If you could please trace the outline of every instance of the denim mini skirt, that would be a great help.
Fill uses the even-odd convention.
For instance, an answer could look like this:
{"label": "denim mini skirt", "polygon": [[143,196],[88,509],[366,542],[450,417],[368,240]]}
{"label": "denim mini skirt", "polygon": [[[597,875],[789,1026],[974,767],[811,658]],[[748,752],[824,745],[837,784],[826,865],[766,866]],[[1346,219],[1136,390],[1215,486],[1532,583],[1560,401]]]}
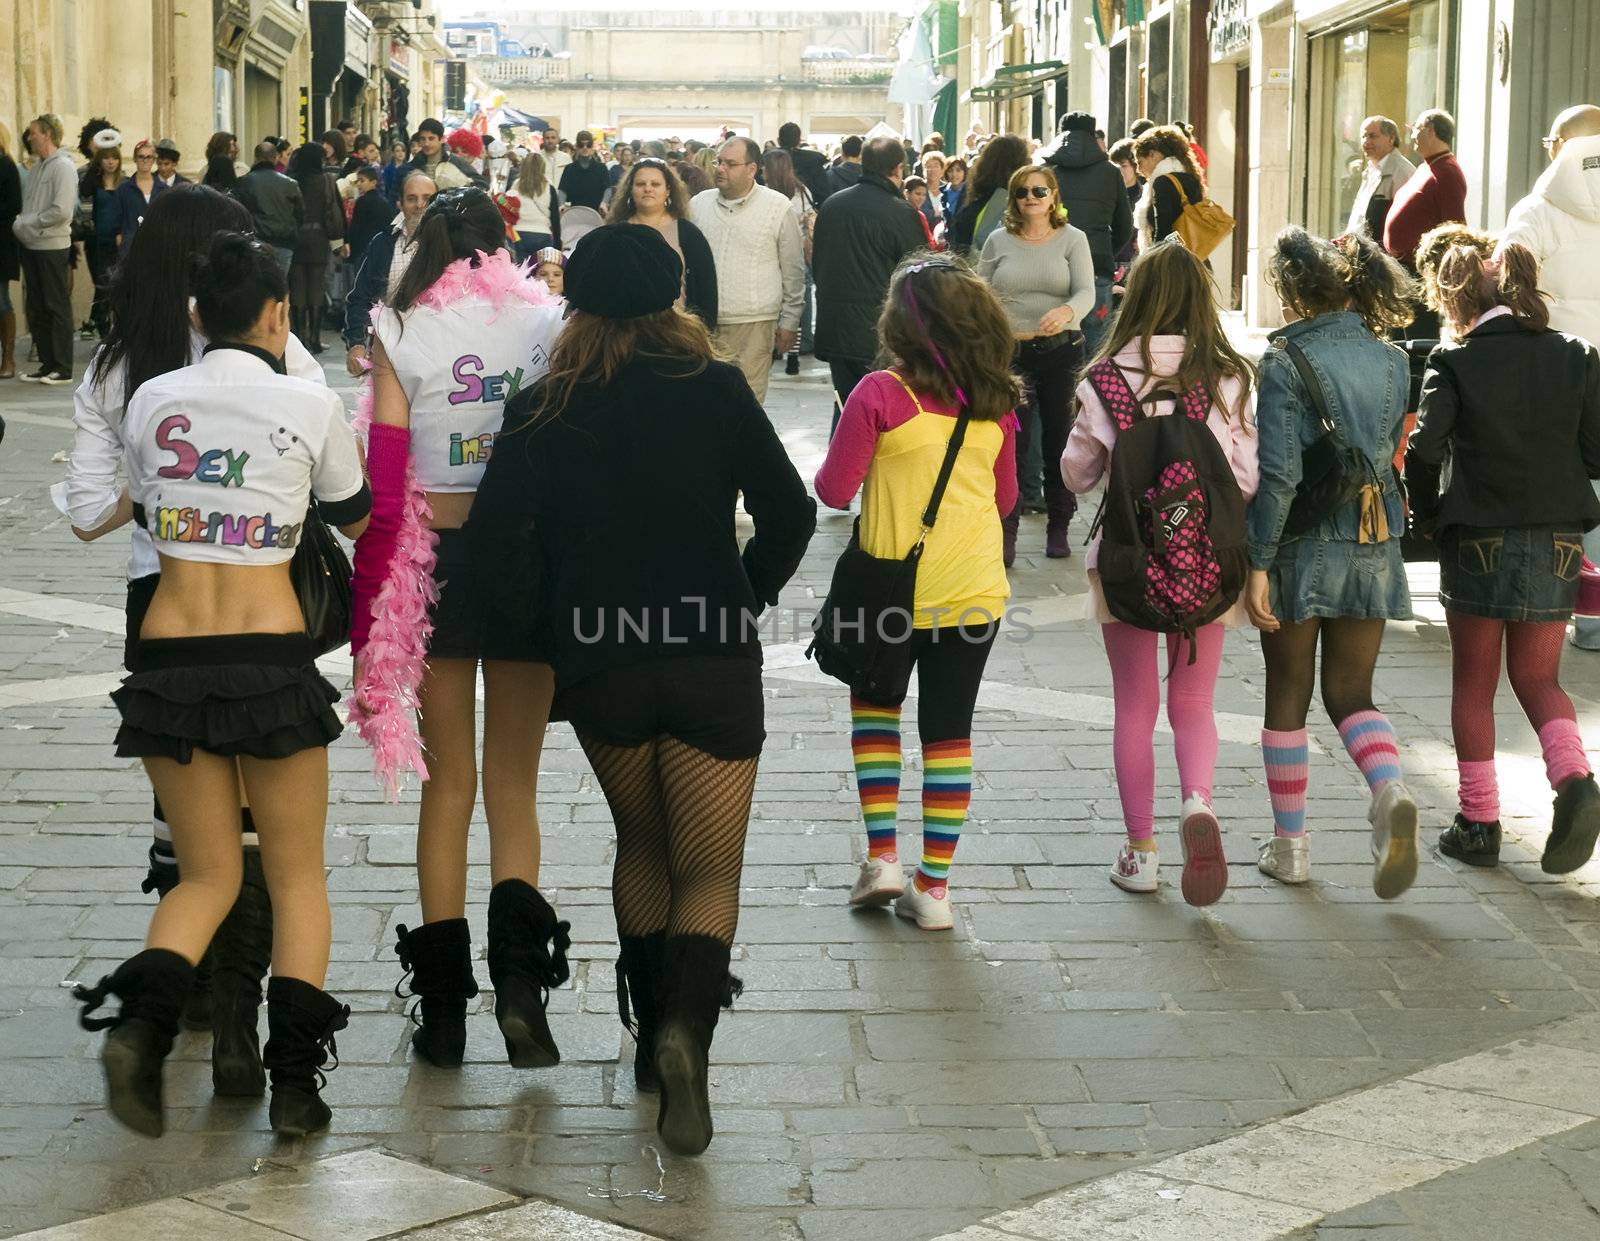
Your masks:
{"label": "denim mini skirt", "polygon": [[1564,622],[1570,619],[1577,601],[1583,554],[1583,531],[1575,526],[1541,526],[1504,528],[1450,527],[1439,534],[1441,602],[1449,610],[1493,619],[1522,622]]}
{"label": "denim mini skirt", "polygon": [[1281,545],[1270,573],[1270,601],[1275,616],[1281,621],[1293,623],[1315,618],[1342,618],[1407,620],[1412,618],[1411,602],[1400,541],[1397,537],[1375,544],[1304,536]]}

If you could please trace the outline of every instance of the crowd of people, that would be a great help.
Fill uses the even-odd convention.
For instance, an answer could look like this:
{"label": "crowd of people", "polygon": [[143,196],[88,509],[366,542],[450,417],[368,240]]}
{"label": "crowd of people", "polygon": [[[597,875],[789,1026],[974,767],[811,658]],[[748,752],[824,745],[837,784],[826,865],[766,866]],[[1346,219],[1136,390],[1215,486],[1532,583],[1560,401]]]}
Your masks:
{"label": "crowd of people", "polygon": [[[1177,764],[1182,896],[1214,904],[1229,884],[1212,787],[1219,743],[1212,703],[1228,626],[1257,628],[1266,672],[1262,764],[1273,828],[1257,866],[1288,885],[1309,880],[1307,717],[1315,690],[1370,791],[1374,892],[1393,900],[1414,882],[1422,842],[1394,728],[1373,700],[1373,678],[1386,623],[1412,615],[1400,537],[1409,529],[1436,546],[1451,638],[1460,810],[1438,849],[1470,865],[1495,865],[1500,841],[1493,702],[1501,661],[1540,741],[1555,802],[1543,869],[1565,875],[1588,861],[1600,836],[1600,797],[1558,669],[1590,530],[1600,525],[1600,362],[1590,270],[1600,225],[1600,108],[1575,108],[1556,119],[1549,170],[1497,239],[1462,224],[1448,115],[1425,112],[1412,131],[1423,163],[1407,177],[1384,117],[1369,122],[1364,196],[1340,238],[1286,228],[1263,257],[1287,324],[1257,365],[1229,343],[1194,208],[1210,204],[1205,155],[1182,124],[1148,125],[1112,144],[1079,112],[1045,150],[1016,135],[969,136],[963,154],[850,137],[831,160],[787,124],[770,150],[741,134],[702,149],[648,142],[601,151],[589,132],[511,155],[465,144],[432,119],[381,168],[360,134],[344,171],[339,130],[287,154],[269,138],[231,187],[219,185],[238,143],[218,134],[207,182],[145,195],[137,229],[101,236],[100,344],[75,400],[76,436],[60,503],[85,541],[133,528],[117,754],[142,759],[155,795],[148,889],[162,894],[143,950],[81,996],[86,1027],[102,1029],[111,1111],[141,1134],[163,1131],[161,1068],[182,1022],[211,1026],[217,1093],[271,1098],[273,1128],[293,1136],[329,1123],[319,1087],[349,1010],[325,990],[330,931],[322,858],[329,746],[343,727],[315,657],[350,640],[354,688],[346,708],[391,792],[418,775],[418,926],[398,928],[397,956],[414,998],[415,1053],[439,1067],[460,1066],[476,982],[466,909],[467,835],[480,784],[491,842],[486,964],[509,1063],[534,1069],[560,1060],[548,993],[569,978],[570,927],[540,889],[538,765],[548,721],[572,724],[613,814],[620,1017],[633,1035],[636,1086],[659,1095],[658,1130],[671,1151],[698,1154],[713,1138],[706,1074],[715,1025],[741,988],[731,970],[744,842],[765,731],[758,621],[799,567],[823,504],[860,513],[824,612],[892,568],[909,612],[893,636],[864,611],[843,669],[866,850],[849,905],[886,906],[930,933],[954,926],[950,871],[972,798],[974,710],[1006,607],[1021,511],[1043,505],[1048,558],[1066,557],[1077,497],[1104,492],[1087,550],[1088,620],[1102,628],[1115,707],[1113,754],[1125,830],[1107,877],[1131,894],[1159,888],[1154,740],[1163,675]],[[773,365],[811,344],[837,395],[828,452],[808,492],[763,408]],[[342,302],[347,366],[364,380],[352,428],[315,358],[329,255],[348,246],[359,263]],[[920,857],[907,878],[898,847],[902,708],[915,675],[922,768]],[[328,634],[313,578],[340,569],[330,526],[354,540],[349,628]],[[1404,337],[1438,322],[1417,408]],[[50,186],[60,127],[41,117],[28,136]],[[96,210],[114,172],[104,155],[86,173]],[[18,239],[57,225],[24,209]],[[741,505],[755,529],[741,547],[733,517]],[[255,1028],[267,973],[267,1046]]]}

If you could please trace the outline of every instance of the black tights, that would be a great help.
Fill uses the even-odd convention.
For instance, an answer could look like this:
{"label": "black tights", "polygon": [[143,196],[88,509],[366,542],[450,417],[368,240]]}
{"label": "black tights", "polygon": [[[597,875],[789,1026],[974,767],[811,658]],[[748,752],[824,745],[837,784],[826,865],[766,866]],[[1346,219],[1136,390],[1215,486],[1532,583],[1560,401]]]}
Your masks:
{"label": "black tights", "polygon": [[744,849],[758,759],[722,760],[667,735],[632,748],[607,744],[579,730],[578,738],[596,773],[613,816],[617,837],[612,897],[620,935],[644,935],[664,929],[668,935],[707,935],[731,946],[737,925]]}
{"label": "black tights", "polygon": [[1266,669],[1265,728],[1275,731],[1295,731],[1305,726],[1316,680],[1317,647],[1320,637],[1322,700],[1330,718],[1336,725],[1355,712],[1373,710],[1372,679],[1384,632],[1385,620],[1358,618],[1313,618],[1297,623],[1283,623],[1276,633],[1263,632],[1261,640]]}

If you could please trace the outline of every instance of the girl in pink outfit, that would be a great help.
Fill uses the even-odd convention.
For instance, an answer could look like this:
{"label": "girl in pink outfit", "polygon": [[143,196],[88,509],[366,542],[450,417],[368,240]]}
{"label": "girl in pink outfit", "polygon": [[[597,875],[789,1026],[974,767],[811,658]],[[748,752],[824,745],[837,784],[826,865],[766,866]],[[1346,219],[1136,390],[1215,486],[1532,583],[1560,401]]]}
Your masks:
{"label": "girl in pink outfit", "polygon": [[[1101,537],[1096,533],[1087,561],[1095,619],[1101,623],[1115,691],[1114,760],[1127,837],[1110,871],[1111,882],[1130,892],[1156,891],[1159,856],[1154,837],[1155,781],[1153,735],[1159,711],[1161,667],[1169,666],[1167,711],[1182,785],[1181,839],[1184,847],[1183,894],[1191,905],[1212,904],[1226,891],[1227,873],[1217,820],[1210,806],[1218,743],[1212,704],[1226,627],[1243,618],[1238,610],[1195,631],[1193,658],[1178,652],[1179,634],[1167,635],[1165,659],[1158,660],[1157,633],[1114,620],[1107,608],[1096,568]],[[1201,385],[1212,400],[1206,424],[1218,441],[1246,501],[1257,491],[1257,447],[1253,432],[1252,367],[1230,346],[1218,316],[1212,279],[1200,260],[1179,243],[1163,243],[1148,250],[1132,266],[1122,307],[1095,363],[1110,359],[1140,401],[1154,391],[1189,393]],[[1076,494],[1091,492],[1108,475],[1119,426],[1087,378],[1077,388],[1079,411],[1060,463],[1064,482]],[[1145,415],[1170,415],[1176,406],[1170,399],[1143,406]]]}

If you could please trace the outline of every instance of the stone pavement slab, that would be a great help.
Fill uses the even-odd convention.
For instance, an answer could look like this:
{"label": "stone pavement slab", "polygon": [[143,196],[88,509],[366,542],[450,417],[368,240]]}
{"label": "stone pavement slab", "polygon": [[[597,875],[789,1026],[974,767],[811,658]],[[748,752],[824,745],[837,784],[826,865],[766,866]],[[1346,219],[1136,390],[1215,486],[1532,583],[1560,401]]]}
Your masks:
{"label": "stone pavement slab", "polygon": [[[736,967],[748,989],[719,1028],[710,1081],[719,1136],[702,1159],[653,1161],[653,1101],[636,1097],[626,1068],[632,1043],[616,1022],[610,818],[569,728],[552,727],[540,772],[545,886],[574,927],[573,982],[550,997],[563,1064],[539,1073],[505,1066],[487,995],[471,1018],[467,1067],[452,1074],[413,1061],[395,985],[394,926],[417,920],[413,864],[417,795],[387,805],[354,736],[335,744],[327,858],[336,927],[330,985],[357,1012],[328,1091],[337,1111],[330,1134],[287,1144],[271,1136],[262,1106],[210,1098],[206,1037],[185,1033],[169,1066],[169,1137],[153,1144],[120,1132],[104,1114],[94,1040],[78,1029],[62,983],[101,975],[139,947],[152,905],[138,890],[148,839],[148,790],[136,765],[111,755],[115,715],[103,692],[119,675],[124,544],[80,545],[42,496],[70,439],[70,393],[0,385],[9,434],[0,455],[0,1012],[0,1233],[15,1233],[208,1189],[249,1174],[261,1159],[292,1170],[353,1150],[388,1152],[420,1166],[663,1237],[924,1241],[1096,1178],[1128,1174],[1350,1093],[1416,1074],[1408,1098],[1461,1097],[1464,1118],[1501,1109],[1539,1124],[1590,1097],[1583,1089],[1552,1096],[1539,1081],[1544,1060],[1571,1076],[1600,1045],[1585,1025],[1600,1007],[1600,864],[1561,878],[1537,870],[1550,805],[1536,742],[1508,692],[1498,706],[1508,866],[1480,873],[1425,853],[1416,888],[1394,904],[1371,895],[1364,787],[1326,720],[1314,720],[1309,804],[1314,882],[1295,891],[1254,870],[1256,844],[1272,831],[1254,734],[1261,714],[1261,656],[1251,633],[1228,635],[1217,696],[1224,742],[1214,792],[1231,869],[1229,895],[1205,912],[1185,907],[1171,882],[1152,898],[1129,897],[1104,879],[1122,829],[1111,754],[1109,680],[1098,634],[1082,622],[1082,560],[1045,561],[1041,520],[1026,518],[1012,588],[1035,615],[997,642],[975,727],[974,806],[951,874],[959,921],[950,936],[932,939],[895,917],[852,915],[842,902],[864,848],[850,772],[848,699],[800,654],[806,626],[851,527],[848,515],[827,513],[768,639],[768,732],[749,839]],[[1375,690],[1396,724],[1429,842],[1454,811],[1454,762],[1449,746],[1449,651],[1429,566],[1412,566],[1419,621],[1390,627]],[[798,381],[775,376],[769,408],[803,475],[822,459],[828,387],[810,363]],[[1427,1070],[1537,1033],[1542,1050],[1506,1052],[1497,1094]],[[1563,671],[1586,730],[1600,734],[1600,659],[1569,652]],[[1178,861],[1170,733],[1155,735],[1169,881]],[[468,918],[481,937],[490,879],[481,815],[469,851]],[[1221,1211],[1239,1191],[1219,1184],[1167,1208],[1182,1220]],[[908,743],[901,822],[919,823],[917,747]],[[1345,1128],[1299,1132],[1327,1149],[1361,1138],[1359,1117]],[[1541,1141],[1566,1159],[1584,1126]],[[1403,1159],[1473,1158],[1412,1149]]]}

